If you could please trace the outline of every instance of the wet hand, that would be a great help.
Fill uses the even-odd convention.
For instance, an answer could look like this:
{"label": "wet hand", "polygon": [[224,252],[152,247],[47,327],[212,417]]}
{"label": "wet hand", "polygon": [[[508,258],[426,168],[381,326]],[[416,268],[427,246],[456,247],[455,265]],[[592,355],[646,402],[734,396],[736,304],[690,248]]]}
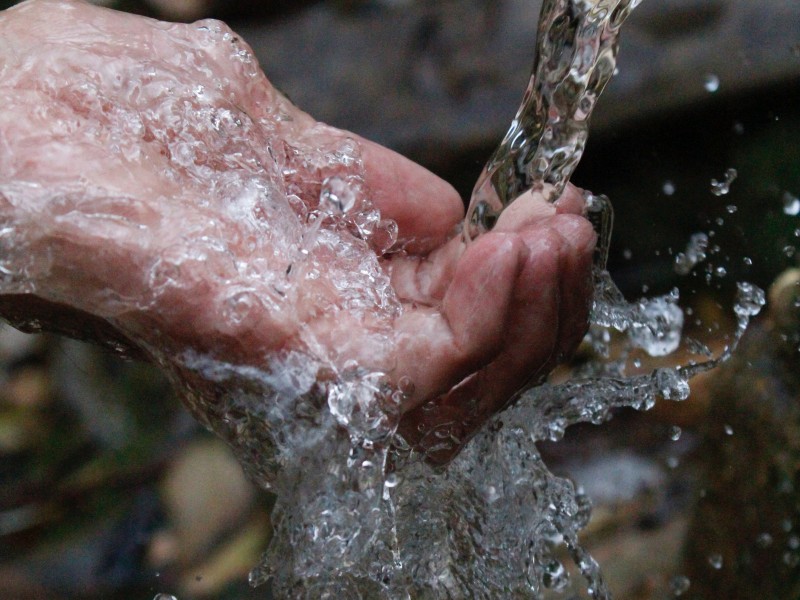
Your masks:
{"label": "wet hand", "polygon": [[571,187],[554,206],[531,196],[516,201],[492,231],[466,246],[456,231],[464,213],[460,198],[447,183],[390,150],[318,122],[290,104],[264,77],[246,45],[221,23],[166,24],[73,2],[33,0],[0,14],[0,276],[0,311],[9,319],[84,337],[108,339],[159,361],[189,349],[233,363],[267,368],[274,357],[295,351],[311,356],[331,376],[353,364],[385,375],[405,391],[401,432],[412,443],[435,450],[445,428],[452,450],[525,384],[538,380],[575,348],[585,331],[591,290],[591,261],[595,238],[578,192]]}

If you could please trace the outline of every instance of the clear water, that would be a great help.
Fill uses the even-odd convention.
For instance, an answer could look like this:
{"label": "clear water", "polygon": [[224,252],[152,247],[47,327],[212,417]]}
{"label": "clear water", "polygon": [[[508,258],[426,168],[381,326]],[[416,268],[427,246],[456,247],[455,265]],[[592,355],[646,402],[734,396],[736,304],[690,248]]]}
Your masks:
{"label": "clear water", "polygon": [[[108,140],[107,154],[125,163],[142,151],[125,132],[147,128],[171,157],[164,174],[182,185],[156,206],[140,206],[134,197],[110,197],[108,191],[39,186],[13,181],[0,185],[0,195],[12,217],[0,224],[0,292],[36,292],[108,318],[145,346],[171,376],[193,414],[230,444],[252,481],[276,494],[273,540],[249,578],[254,586],[272,579],[277,597],[452,598],[538,597],[567,589],[572,569],[560,561],[565,554],[581,574],[591,598],[611,598],[598,564],[580,544],[579,533],[591,517],[591,501],[567,479],[554,476],[540,458],[535,442],[559,439],[570,424],[605,422],[617,406],[649,410],[659,398],[683,401],[689,394],[689,378],[729,357],[748,322],[765,304],[762,290],[740,283],[734,310],[739,325],[725,353],[704,363],[662,368],[640,375],[626,376],[630,354],[641,350],[655,357],[672,353],[681,345],[683,317],[677,293],[628,303],[605,272],[599,268],[589,341],[601,359],[587,363],[567,383],[534,387],[484,427],[446,468],[435,468],[396,434],[402,390],[393,389],[384,373],[365,370],[356,363],[340,365],[310,329],[301,331],[305,349],[268,354],[258,367],[221,356],[160,346],[147,330],[125,325],[125,314],[146,309],[185,284],[212,281],[223,293],[215,301],[214,326],[222,331],[247,332],[261,305],[291,323],[309,282],[337,289],[336,300],[324,307],[335,318],[371,314],[370,341],[379,352],[391,345],[391,322],[403,310],[377,257],[393,242],[397,230],[371,204],[363,188],[363,172],[357,144],[346,141],[325,148],[311,142],[289,146],[276,128],[292,126],[277,114],[264,112],[275,103],[259,97],[264,81],[250,53],[220,24],[208,22],[163,31],[173,41],[184,40],[189,59],[197,47],[213,47],[228,58],[230,79],[176,81],[174,70],[143,69],[150,57],[131,55],[131,71],[120,78],[102,62],[88,69],[97,79],[71,90],[82,106],[105,105],[107,89],[115,100],[107,121],[65,133],[91,147]],[[535,182],[554,198],[565,185],[585,143],[589,113],[614,67],[618,27],[637,2],[545,1],[535,76],[512,132],[479,183],[477,197],[487,210],[470,208],[477,234],[509,200]],[[78,230],[125,240],[131,253],[156,259],[141,266],[146,278],[125,289],[110,288],[95,297],[62,282],[42,246],[48,231],[70,233]],[[300,204],[292,174],[299,162],[319,176],[310,184],[320,201],[312,207]],[[587,198],[590,212],[609,232],[610,206],[601,196]],[[458,443],[447,423],[432,432],[443,449]],[[224,214],[203,213],[203,202],[224,206]],[[600,243],[597,264],[602,265],[608,241]],[[183,203],[189,203],[197,220],[187,221]],[[612,355],[611,341],[621,335],[622,341]],[[210,162],[211,150],[226,162]],[[250,259],[237,261],[244,246]]]}
{"label": "clear water", "polygon": [[504,208],[525,191],[533,189],[552,201],[558,200],[581,157],[588,137],[590,117],[600,95],[615,71],[620,28],[630,13],[642,0],[544,0],[540,15],[533,72],[522,102],[509,130],[487,163],[473,191],[465,222],[465,233],[469,239],[491,228]]}

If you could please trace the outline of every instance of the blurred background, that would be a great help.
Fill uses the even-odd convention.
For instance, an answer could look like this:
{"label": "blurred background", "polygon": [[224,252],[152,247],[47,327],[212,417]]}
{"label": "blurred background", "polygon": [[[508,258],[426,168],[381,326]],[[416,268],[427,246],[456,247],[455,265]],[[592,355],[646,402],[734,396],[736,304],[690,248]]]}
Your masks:
{"label": "blurred background", "polygon": [[[573,182],[611,198],[617,215],[608,268],[628,298],[665,292],[677,286],[691,314],[686,329],[717,352],[732,329],[731,299],[737,281],[747,280],[770,290],[770,302],[733,361],[694,382],[692,398],[682,404],[662,402],[650,413],[622,412],[602,427],[574,427],[562,442],[541,445],[550,467],[582,484],[595,503],[594,518],[583,536],[605,571],[616,598],[800,598],[800,290],[800,4],[787,0],[646,0],[624,26],[618,70],[594,116],[589,145]],[[150,598],[161,592],[185,598],[270,598],[268,589],[249,590],[245,575],[269,540],[269,497],[248,484],[228,450],[191,420],[160,375],[147,365],[127,363],[84,344],[47,335],[25,335],[4,326],[0,340],[0,598]],[[253,46],[269,79],[299,106],[321,120],[378,141],[415,159],[456,185],[464,198],[513,117],[529,77],[540,1],[530,0],[281,0],[258,2],[210,0],[121,0],[103,5],[169,20],[224,19]],[[697,231],[709,236],[708,259],[687,276],[676,275],[673,260]],[[713,195],[710,183],[732,168],[738,172],[728,194]],[[654,366],[643,356],[641,369]]]}

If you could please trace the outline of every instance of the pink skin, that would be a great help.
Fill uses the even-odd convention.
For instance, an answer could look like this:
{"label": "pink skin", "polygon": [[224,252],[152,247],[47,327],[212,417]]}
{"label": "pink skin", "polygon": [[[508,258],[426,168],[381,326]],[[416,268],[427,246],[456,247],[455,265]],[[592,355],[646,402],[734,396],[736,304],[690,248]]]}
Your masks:
{"label": "pink skin", "polygon": [[[452,187],[423,168],[386,148],[313,120],[280,95],[254,65],[230,60],[230,46],[204,43],[196,25],[167,24],[98,8],[77,1],[33,0],[0,14],[0,215],[0,225],[12,223],[27,252],[48,266],[34,274],[36,303],[10,302],[16,311],[55,329],[44,309],[50,302],[74,311],[69,318],[100,320],[141,348],[195,349],[238,363],[262,365],[271,352],[295,349],[310,352],[307,340],[310,333],[321,352],[337,369],[350,360],[387,374],[396,383],[407,376],[414,384],[401,410],[406,413],[402,429],[410,440],[424,444],[424,430],[452,420],[463,423],[460,439],[506,403],[523,385],[541,377],[574,350],[586,329],[595,234],[585,217],[581,194],[572,186],[555,205],[529,195],[516,200],[494,229],[467,246],[456,233],[463,216],[463,204]],[[241,168],[263,176],[274,160],[265,147],[278,148],[283,140],[296,149],[330,147],[350,139],[359,147],[366,189],[382,216],[398,223],[400,251],[380,260],[404,309],[391,319],[379,314],[354,314],[336,308],[342,300],[325,280],[296,282],[295,302],[258,305],[241,324],[219,318],[224,290],[201,271],[181,270],[185,285],[154,296],[146,271],[156,258],[208,229],[231,242],[229,250],[236,258],[249,259],[244,228],[206,188],[195,167],[201,163],[215,173]],[[115,97],[115,84],[145,63],[158,69],[159,77],[204,85],[210,91],[219,80],[227,86],[216,99],[253,121],[252,130],[267,142],[243,144],[233,153],[211,145],[186,168],[175,167],[176,158],[159,145],[159,134],[172,135],[166,122],[121,131],[114,123],[115,106],[136,107],[141,95],[163,93],[143,86],[136,97]],[[305,163],[301,154],[285,163],[294,168],[274,185],[294,192],[311,207],[319,196],[319,173]],[[151,238],[115,221],[80,220],[95,209],[155,231]],[[264,253],[265,269],[283,273],[287,263]],[[106,101],[87,100],[82,83],[94,86]],[[237,272],[222,272],[227,286],[239,283]],[[282,231],[272,231],[275,247],[280,247]],[[0,288],[8,299],[20,291]],[[151,299],[138,303],[119,299]]]}

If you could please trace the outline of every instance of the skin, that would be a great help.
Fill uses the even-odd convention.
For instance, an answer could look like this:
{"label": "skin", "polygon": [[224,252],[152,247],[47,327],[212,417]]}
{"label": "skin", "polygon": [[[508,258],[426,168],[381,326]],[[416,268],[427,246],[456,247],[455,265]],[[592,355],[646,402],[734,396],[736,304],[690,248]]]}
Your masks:
{"label": "skin", "polygon": [[[573,351],[585,333],[591,294],[591,265],[595,239],[579,191],[571,186],[555,205],[528,194],[516,200],[493,230],[466,246],[457,231],[464,213],[462,201],[450,185],[408,159],[353,134],[319,123],[289,103],[251,62],[232,60],[228,43],[205,44],[197,25],[166,24],[71,1],[32,0],[0,14],[0,229],[8,225],[2,248],[25,248],[9,262],[13,284],[0,283],[0,313],[13,324],[36,319],[43,328],[111,344],[141,358],[153,358],[189,348],[239,364],[263,366],[277,353],[293,350],[319,355],[335,371],[352,362],[385,373],[395,385],[411,380],[401,407],[401,431],[414,444],[427,446],[427,434],[441,425],[458,424],[457,445],[528,383],[538,381]],[[260,303],[239,323],[221,317],[228,287],[252,284],[235,271],[213,278],[187,268],[176,275],[180,284],[156,295],[148,270],[160,256],[208,231],[227,241],[226,255],[245,262],[252,259],[246,227],[204,178],[235,171],[259,177],[284,201],[293,194],[304,205],[284,227],[261,223],[267,241],[258,246],[263,277],[290,270],[278,249],[300,225],[302,212],[315,206],[320,194],[320,169],[305,163],[302,156],[344,143],[353,145],[360,158],[357,168],[368,197],[384,218],[397,222],[398,241],[389,253],[375,257],[402,308],[391,314],[346,310],[339,292],[325,280],[296,279],[290,287],[292,300]],[[163,89],[201,83],[208,91],[193,109],[228,108],[246,121],[247,137],[234,152],[202,142],[203,157],[185,166],[178,165],[169,123],[155,119],[143,129],[121,127],[114,120],[117,108],[138,116],[147,114],[140,94],[123,96],[119,81],[152,66]],[[276,158],[266,151],[288,146],[299,150],[292,158]],[[319,259],[333,271],[340,267],[334,255]],[[99,101],[84,95],[87,83],[99,92]],[[34,267],[23,273],[21,263],[32,258]],[[226,81],[224,90],[213,91],[218,81]],[[234,47],[249,50],[238,38]]]}

